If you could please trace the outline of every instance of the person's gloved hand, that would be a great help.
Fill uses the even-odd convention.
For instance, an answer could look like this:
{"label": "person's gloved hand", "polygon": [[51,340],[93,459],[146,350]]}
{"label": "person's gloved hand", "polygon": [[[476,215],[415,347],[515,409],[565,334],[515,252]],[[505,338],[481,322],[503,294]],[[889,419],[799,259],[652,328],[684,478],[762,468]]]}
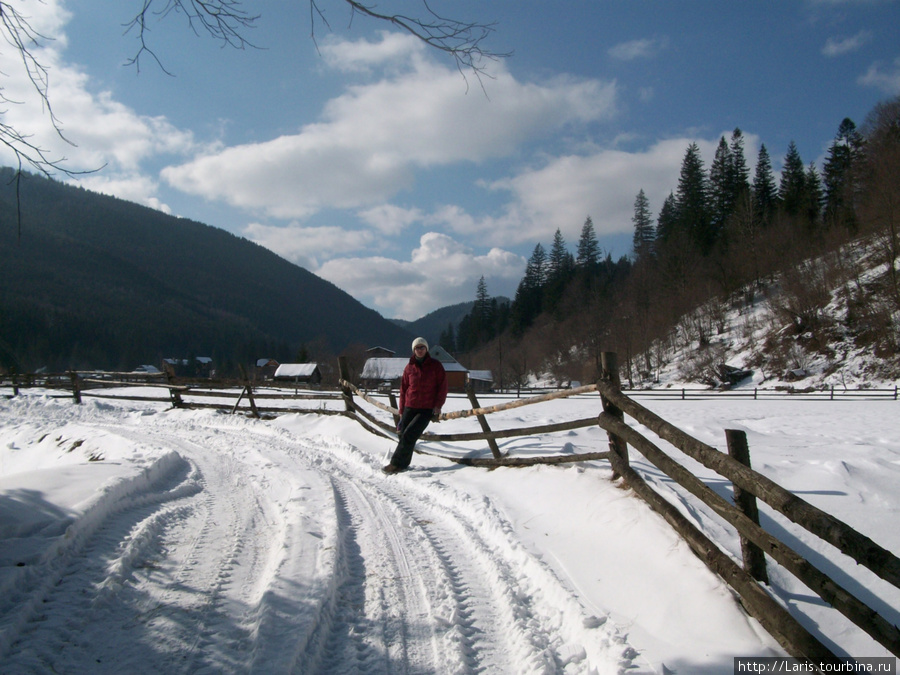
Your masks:
{"label": "person's gloved hand", "polygon": [[432,418],[432,422],[440,422],[441,408],[434,408],[433,411]]}

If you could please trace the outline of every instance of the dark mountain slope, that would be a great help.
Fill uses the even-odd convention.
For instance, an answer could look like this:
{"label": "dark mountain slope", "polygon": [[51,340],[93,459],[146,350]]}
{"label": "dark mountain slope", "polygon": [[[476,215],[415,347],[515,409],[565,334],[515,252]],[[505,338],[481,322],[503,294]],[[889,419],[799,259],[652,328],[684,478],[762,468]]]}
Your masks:
{"label": "dark mountain slope", "polygon": [[247,362],[263,356],[291,361],[302,346],[311,344],[337,352],[352,344],[405,347],[412,336],[333,285],[256,244],[216,228],[120,200],[31,175],[22,183],[22,237],[17,239],[12,171],[0,169],[0,354],[13,355],[21,368],[131,368],[142,363],[156,363],[161,356],[212,355],[218,362]]}

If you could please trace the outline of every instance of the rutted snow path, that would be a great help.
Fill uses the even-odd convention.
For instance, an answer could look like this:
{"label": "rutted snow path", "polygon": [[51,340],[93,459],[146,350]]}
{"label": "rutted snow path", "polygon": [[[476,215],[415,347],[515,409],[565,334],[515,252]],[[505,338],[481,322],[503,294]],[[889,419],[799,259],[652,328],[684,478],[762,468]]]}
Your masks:
{"label": "rutted snow path", "polygon": [[[70,516],[67,531],[47,531],[45,550],[10,552],[23,559],[0,579],[0,658],[4,672],[116,673],[125,672],[208,673],[237,672],[296,673],[490,673],[623,672],[635,654],[606,618],[591,616],[548,567],[517,540],[503,514],[485,496],[474,497],[444,483],[437,472],[422,470],[387,478],[380,473],[380,457],[334,437],[300,436],[278,422],[257,422],[210,412],[133,412],[127,416],[107,405],[88,401],[82,406],[47,404],[38,424],[33,415],[18,431],[17,452],[50,452],[68,446],[101,459],[87,467],[103,485]],[[140,467],[116,472],[104,454],[145,458]]]}

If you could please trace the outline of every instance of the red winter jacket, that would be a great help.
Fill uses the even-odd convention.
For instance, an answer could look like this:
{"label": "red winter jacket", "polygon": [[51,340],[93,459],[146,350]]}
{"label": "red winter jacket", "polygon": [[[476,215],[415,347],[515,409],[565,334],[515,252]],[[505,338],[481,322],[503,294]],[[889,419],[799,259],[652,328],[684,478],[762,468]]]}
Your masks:
{"label": "red winter jacket", "polygon": [[442,408],[447,396],[447,383],[445,370],[441,362],[427,354],[420,364],[413,355],[410,359],[409,364],[405,367],[401,382],[399,408],[401,414],[406,407],[428,409]]}

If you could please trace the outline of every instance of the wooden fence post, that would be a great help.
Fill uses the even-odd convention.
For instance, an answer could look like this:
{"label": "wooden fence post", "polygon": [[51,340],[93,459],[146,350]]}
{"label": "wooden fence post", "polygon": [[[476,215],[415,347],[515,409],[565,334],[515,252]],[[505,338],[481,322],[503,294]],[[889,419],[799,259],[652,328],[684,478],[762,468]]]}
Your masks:
{"label": "wooden fence post", "polygon": [[[613,385],[617,391],[621,391],[616,352],[602,352],[601,357],[602,379]],[[624,440],[615,434],[608,432],[610,451],[617,454],[623,466],[629,467],[628,447]],[[601,399],[603,411],[624,422],[624,413],[601,394]],[[613,474],[614,480],[620,477],[620,473],[614,469]]]}
{"label": "wooden fence post", "polygon": [[[353,396],[352,391],[342,383],[341,388],[342,394],[345,404],[345,410],[348,412],[354,412]],[[347,357],[343,356],[338,357],[340,378],[342,381],[349,382],[350,380],[349,369]]]}
{"label": "wooden fence post", "polygon": [[[764,553],[760,547],[748,540],[745,536],[741,534],[741,548],[745,570],[755,579],[765,584],[769,584]],[[751,468],[749,451],[746,434],[743,430],[727,429],[725,431],[729,455],[747,467]],[[759,522],[759,515],[756,497],[751,493],[734,484],[733,489],[735,505],[758,526]]]}
{"label": "wooden fence post", "polygon": [[179,392],[174,383],[175,376],[174,369],[170,364],[166,364],[165,371],[167,382],[170,385],[169,389],[170,399],[173,407],[178,408],[184,407],[184,403]]}
{"label": "wooden fence post", "polygon": [[70,371],[69,373],[72,385],[74,402],[77,404],[81,404],[82,402],[79,381],[78,374],[74,371]]}
{"label": "wooden fence post", "polygon": [[[398,402],[392,390],[388,393],[390,406],[395,409],[398,409]],[[394,414],[393,416],[395,428],[399,426],[400,420],[400,415]]]}
{"label": "wooden fence post", "polygon": [[254,399],[251,383],[243,364],[239,364],[239,367],[244,380],[244,391],[246,392],[251,409],[251,413],[254,418],[259,419],[260,415]]}
{"label": "wooden fence post", "polygon": [[[474,411],[480,409],[480,405],[477,398],[471,383],[466,385],[466,392]],[[495,459],[500,459],[502,455],[495,438],[492,436],[487,436],[487,441],[491,450],[492,454]],[[491,430],[484,414],[476,414],[483,433],[490,434]]]}

